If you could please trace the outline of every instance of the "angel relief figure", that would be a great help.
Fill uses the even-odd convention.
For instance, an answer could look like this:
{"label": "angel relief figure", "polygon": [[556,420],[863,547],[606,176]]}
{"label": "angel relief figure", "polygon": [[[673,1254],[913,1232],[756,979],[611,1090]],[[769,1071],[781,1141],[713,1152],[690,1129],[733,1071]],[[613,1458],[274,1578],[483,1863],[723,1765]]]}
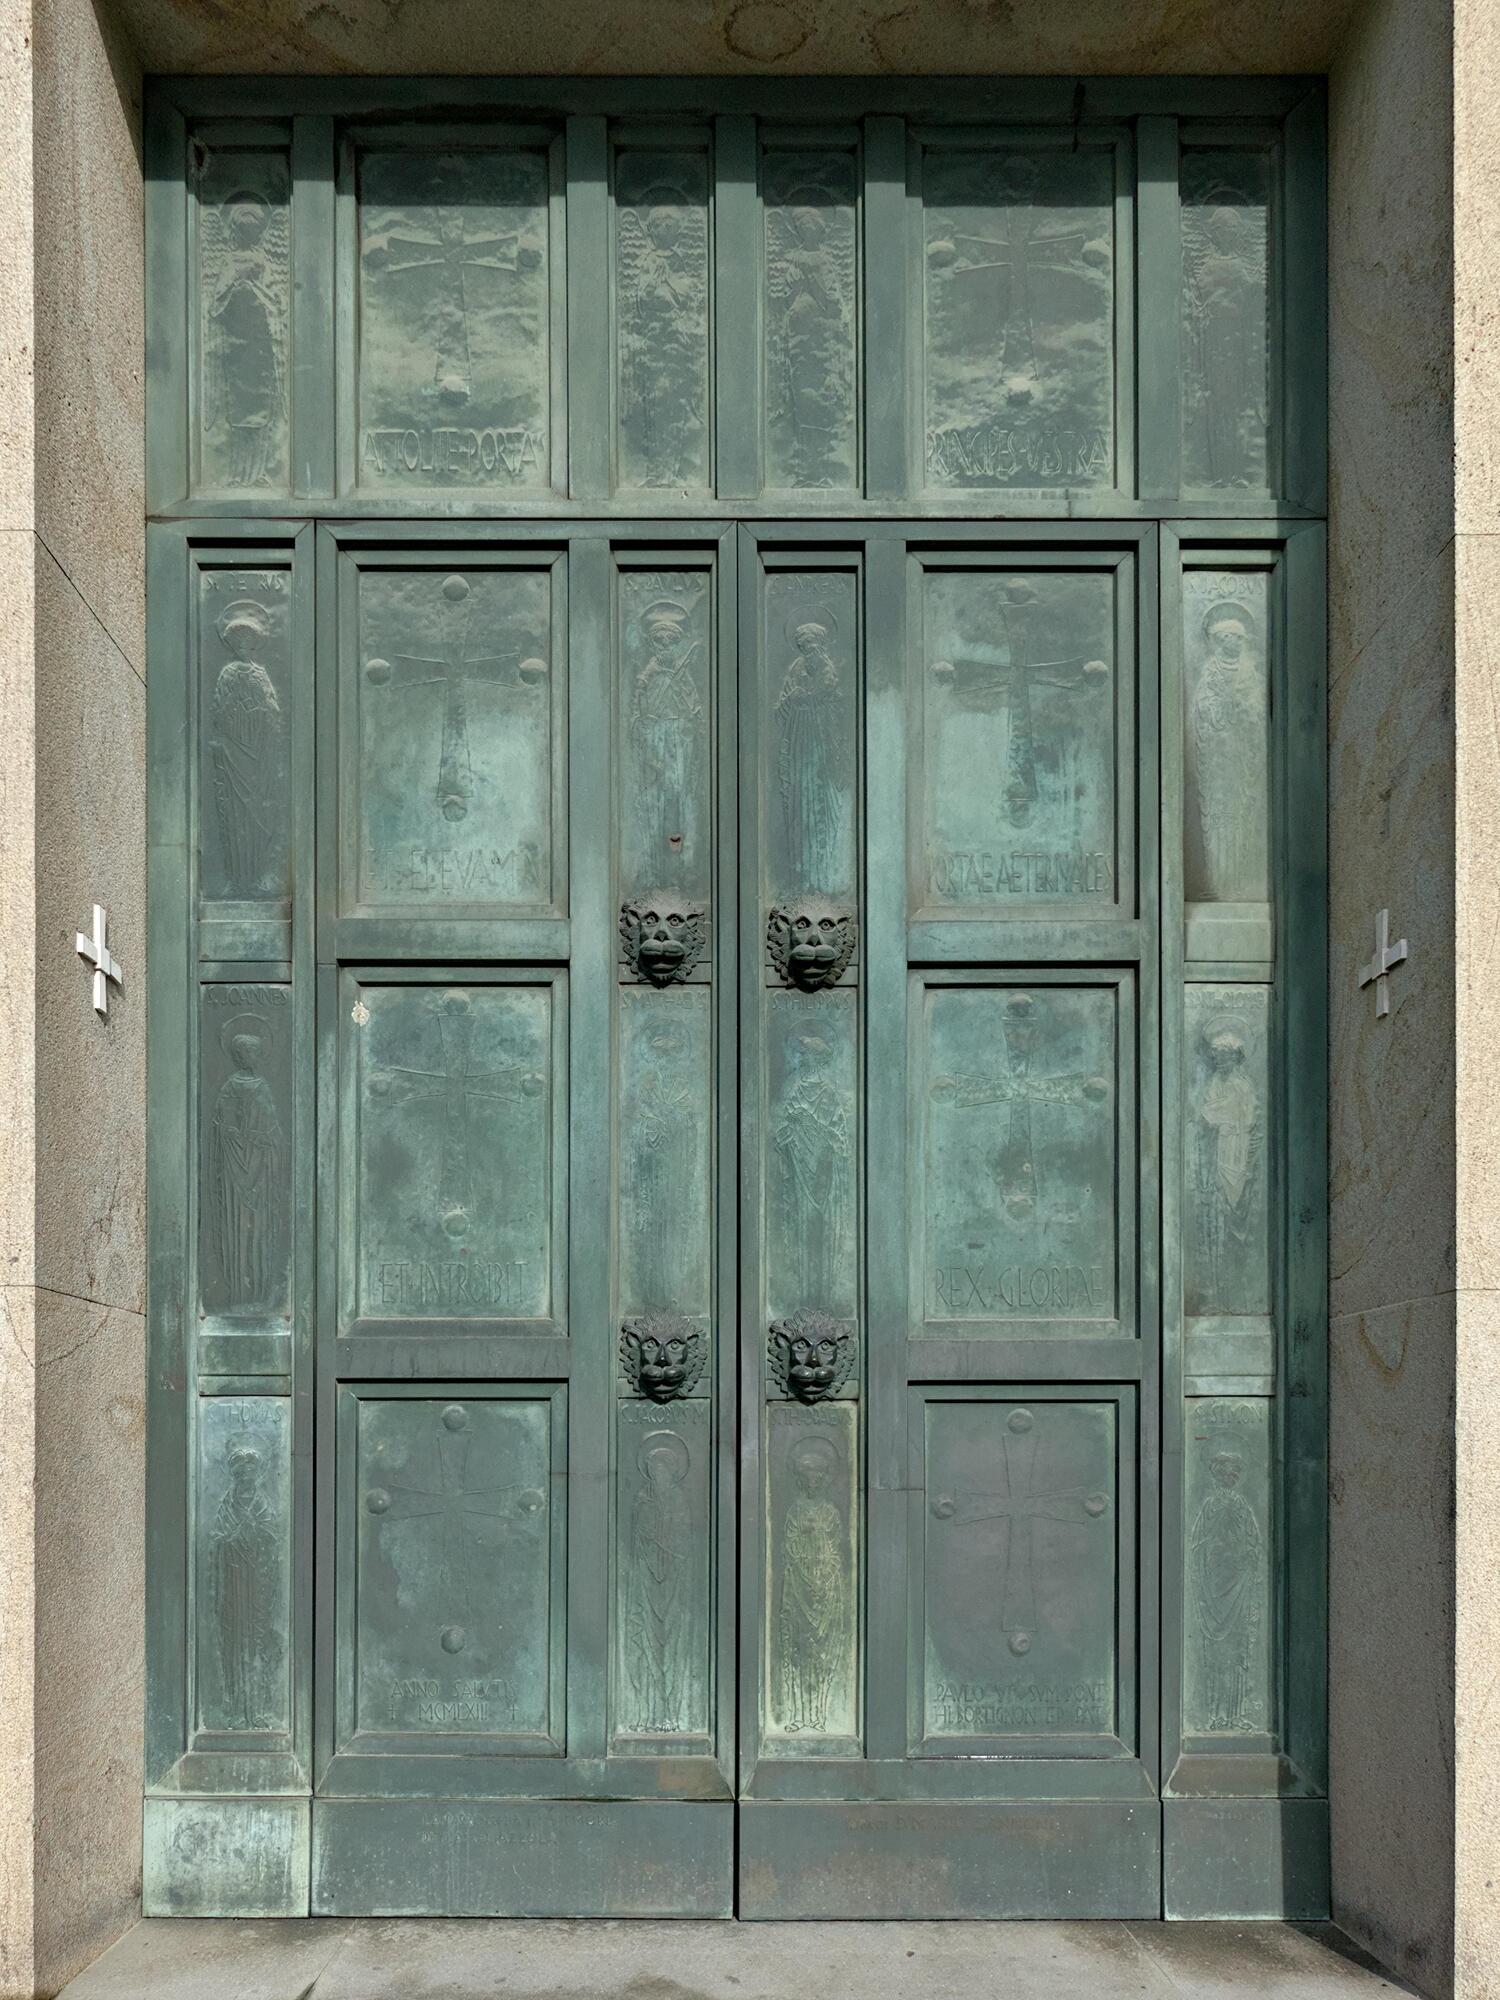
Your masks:
{"label": "angel relief figure", "polygon": [[285,205],[272,206],[260,193],[241,189],[217,206],[217,242],[205,247],[207,298],[205,337],[206,389],[205,423],[210,434],[222,426],[227,432],[229,447],[228,483],[240,488],[266,485],[272,480],[286,411],[285,354],[286,316],[277,281],[286,277],[287,229]]}
{"label": "angel relief figure", "polygon": [[1245,487],[1265,484],[1269,402],[1267,314],[1266,208],[1220,180],[1195,190],[1185,186],[1182,216],[1187,348],[1184,387],[1192,472],[1212,487]]}
{"label": "angel relief figure", "polygon": [[789,434],[788,472],[797,488],[845,485],[852,479],[853,302],[855,283],[855,244],[852,211],[831,205],[827,189],[807,185],[791,188],[781,203],[766,207],[767,275],[772,416]]}
{"label": "angel relief figure", "polygon": [[658,182],[618,211],[620,306],[621,429],[627,450],[629,483],[662,486],[702,480],[706,469],[701,462],[707,358],[707,285],[706,230],[702,206],[682,186]]}

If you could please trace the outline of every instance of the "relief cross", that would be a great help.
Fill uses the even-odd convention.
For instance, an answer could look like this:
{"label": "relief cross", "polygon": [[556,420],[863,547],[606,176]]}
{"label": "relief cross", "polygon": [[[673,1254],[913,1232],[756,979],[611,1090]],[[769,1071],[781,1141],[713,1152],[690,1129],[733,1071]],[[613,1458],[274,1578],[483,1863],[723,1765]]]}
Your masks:
{"label": "relief cross", "polygon": [[1029,1651],[1035,1624],[1034,1523],[1039,1519],[1079,1524],[1102,1517],[1108,1506],[1108,1495],[1085,1486],[1039,1487],[1036,1467],[1037,1445],[1034,1415],[1027,1409],[1012,1410],[1003,1437],[1002,1474],[1005,1488],[1001,1493],[937,1494],[930,1503],[933,1516],[960,1528],[992,1520],[1007,1523],[1005,1559],[1000,1601],[1001,1625],[1013,1653],[1019,1655]]}
{"label": "relief cross", "polygon": [[956,696],[972,705],[989,697],[1008,709],[1007,771],[1003,791],[1005,815],[1012,825],[1020,827],[1028,823],[1038,794],[1032,696],[1034,687],[1046,686],[1069,690],[1101,686],[1109,673],[1106,663],[1098,659],[1031,660],[1031,624],[1039,600],[1033,586],[1020,576],[1006,580],[999,608],[1005,631],[1004,645],[976,644],[968,656],[934,663],[933,672],[941,678],[951,678]]}
{"label": "relief cross", "polygon": [[[457,822],[466,816],[473,788],[465,686],[471,682],[496,686],[524,687],[540,680],[546,664],[535,660],[521,661],[516,653],[470,656],[468,649],[473,597],[468,581],[457,575],[445,579],[441,593],[449,608],[441,651],[434,656],[394,655],[390,661],[372,659],[366,666],[367,677],[377,684],[403,688],[441,688],[443,692],[442,736],[436,799],[446,819]],[[461,616],[461,627],[453,623],[455,612]]]}
{"label": "relief cross", "polygon": [[436,273],[434,302],[438,310],[436,380],[439,393],[460,401],[468,398],[472,385],[467,289],[468,273],[482,271],[516,274],[520,264],[520,239],[517,231],[496,237],[468,239],[464,209],[449,207],[439,209],[435,234],[390,236],[385,271],[392,276],[422,271]]}
{"label": "relief cross", "polygon": [[1002,1073],[974,1073],[934,1078],[932,1096],[959,1109],[1000,1103],[1010,1106],[1008,1141],[997,1157],[995,1169],[1004,1205],[1014,1219],[1030,1213],[1038,1197],[1033,1145],[1031,1108],[1038,1104],[1068,1105],[1104,1102],[1109,1086],[1102,1076],[1081,1073],[1033,1076],[1030,1069],[1039,1025],[1031,995],[1016,992],[1006,1004],[1003,1028],[1009,1067]]}
{"label": "relief cross", "polygon": [[994,299],[994,318],[1001,325],[1002,368],[1012,383],[1027,376],[1039,381],[1030,281],[1036,270],[1073,271],[1087,236],[1082,228],[1042,231],[1025,208],[1006,210],[1003,235],[997,238],[955,232],[954,243],[964,261],[954,267],[955,278],[988,278],[997,294],[1003,287],[1004,299]]}
{"label": "relief cross", "polygon": [[372,1075],[372,1092],[378,1097],[413,1104],[440,1105],[443,1118],[440,1199],[443,1205],[442,1225],[451,1238],[466,1235],[473,1201],[470,1119],[473,1103],[514,1103],[541,1095],[545,1083],[541,1073],[518,1066],[492,1071],[477,1071],[471,1066],[472,1016],[467,995],[449,992],[439,1002],[438,1015],[443,1067],[429,1070],[403,1065],[383,1065]]}
{"label": "relief cross", "polygon": [[[366,1508],[380,1520],[435,1519],[440,1527],[440,1601],[456,1615],[468,1615],[468,1566],[471,1521],[533,1516],[546,1504],[541,1490],[516,1482],[501,1485],[472,1483],[467,1469],[472,1440],[469,1413],[457,1403],[443,1409],[436,1444],[438,1484],[434,1487],[391,1482],[372,1486],[366,1494]],[[444,1625],[441,1640],[445,1651],[459,1652],[467,1637],[460,1622]]]}

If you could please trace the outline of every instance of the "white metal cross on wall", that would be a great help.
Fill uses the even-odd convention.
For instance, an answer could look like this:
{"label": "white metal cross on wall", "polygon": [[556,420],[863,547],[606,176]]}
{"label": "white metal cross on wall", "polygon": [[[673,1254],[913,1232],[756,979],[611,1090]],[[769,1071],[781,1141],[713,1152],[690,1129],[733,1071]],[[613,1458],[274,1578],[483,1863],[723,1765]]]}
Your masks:
{"label": "white metal cross on wall", "polygon": [[1389,942],[1389,911],[1383,908],[1377,915],[1375,953],[1370,963],[1361,969],[1359,979],[1361,989],[1373,983],[1376,990],[1376,1014],[1378,1019],[1387,1016],[1390,1010],[1388,975],[1391,969],[1409,956],[1406,938],[1399,939],[1394,945]]}
{"label": "white metal cross on wall", "polygon": [[121,968],[107,947],[107,911],[96,903],[93,907],[92,934],[76,933],[77,954],[93,966],[93,1007],[101,1017],[108,1017],[108,985],[111,981],[117,986],[123,986]]}

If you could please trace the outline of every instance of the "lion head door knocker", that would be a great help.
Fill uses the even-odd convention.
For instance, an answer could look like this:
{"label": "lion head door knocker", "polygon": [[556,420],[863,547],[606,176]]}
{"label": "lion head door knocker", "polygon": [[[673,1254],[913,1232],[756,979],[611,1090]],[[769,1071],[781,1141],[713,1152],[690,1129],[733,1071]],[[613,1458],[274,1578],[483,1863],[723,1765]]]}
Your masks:
{"label": "lion head door knocker", "polygon": [[767,946],[771,962],[784,983],[806,991],[816,991],[836,984],[851,962],[857,937],[857,922],[851,911],[823,898],[803,898],[792,904],[778,904],[770,910],[767,928]]}
{"label": "lion head door knocker", "polygon": [[707,1361],[708,1345],[703,1328],[684,1316],[663,1312],[625,1320],[619,1345],[622,1367],[632,1388],[639,1394],[661,1404],[691,1394],[700,1379]]}
{"label": "lion head door knocker", "polygon": [[659,987],[687,981],[702,955],[706,939],[706,914],[703,905],[670,892],[638,896],[621,904],[620,928],[627,964],[637,977]]}
{"label": "lion head door knocker", "polygon": [[768,1355],[772,1377],[781,1393],[809,1405],[837,1395],[851,1379],[856,1356],[856,1344],[852,1326],[820,1311],[804,1310],[771,1324]]}

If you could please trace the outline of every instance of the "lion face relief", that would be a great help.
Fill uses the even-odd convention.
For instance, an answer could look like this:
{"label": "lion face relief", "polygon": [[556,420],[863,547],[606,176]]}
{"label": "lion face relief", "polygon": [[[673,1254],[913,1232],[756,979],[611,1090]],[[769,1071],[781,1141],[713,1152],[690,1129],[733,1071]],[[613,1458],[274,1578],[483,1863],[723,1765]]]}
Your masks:
{"label": "lion face relief", "polygon": [[810,992],[836,984],[851,962],[857,937],[856,919],[850,911],[825,898],[805,897],[792,904],[774,905],[768,917],[767,942],[771,962],[784,982]]}
{"label": "lion face relief", "polygon": [[670,891],[628,899],[620,909],[620,930],[627,962],[635,976],[658,986],[686,981],[699,961],[705,945],[706,921],[704,906]]}
{"label": "lion face relief", "polygon": [[771,1377],[783,1395],[811,1404],[837,1395],[851,1378],[857,1356],[853,1327],[819,1311],[804,1310],[771,1324],[768,1355]]}
{"label": "lion face relief", "polygon": [[623,1323],[620,1344],[620,1359],[630,1385],[638,1394],[660,1403],[691,1394],[701,1376],[708,1357],[708,1345],[703,1328],[681,1314],[661,1313],[630,1319]]}

